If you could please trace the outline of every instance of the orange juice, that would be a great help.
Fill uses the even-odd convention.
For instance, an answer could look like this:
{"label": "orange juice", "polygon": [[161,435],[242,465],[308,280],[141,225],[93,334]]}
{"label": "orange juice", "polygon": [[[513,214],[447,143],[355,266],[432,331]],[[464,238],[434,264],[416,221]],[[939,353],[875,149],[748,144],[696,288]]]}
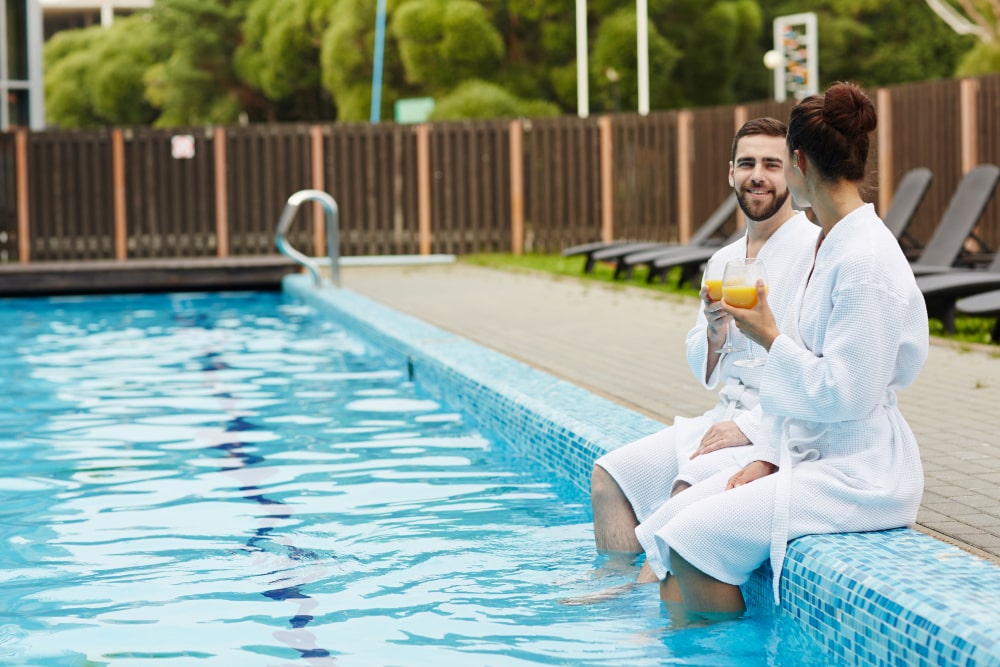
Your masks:
{"label": "orange juice", "polygon": [[724,291],[724,298],[726,303],[732,306],[740,308],[753,308],[757,302],[757,298],[756,287],[751,285],[735,285],[731,286],[725,286]]}
{"label": "orange juice", "polygon": [[705,284],[708,288],[709,292],[708,294],[710,299],[714,302],[720,301],[723,296],[722,280],[705,280]]}

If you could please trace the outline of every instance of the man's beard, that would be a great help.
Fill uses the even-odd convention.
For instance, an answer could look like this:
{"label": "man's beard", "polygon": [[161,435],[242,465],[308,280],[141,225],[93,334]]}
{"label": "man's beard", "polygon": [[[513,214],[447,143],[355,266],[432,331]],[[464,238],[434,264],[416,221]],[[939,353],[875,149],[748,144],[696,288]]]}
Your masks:
{"label": "man's beard", "polygon": [[744,190],[737,198],[738,204],[741,209],[747,218],[756,222],[770,218],[778,212],[785,203],[790,195],[790,190],[786,188],[782,194],[775,193],[775,197],[771,204],[763,208],[758,207],[758,211],[753,212],[745,200],[747,194]]}

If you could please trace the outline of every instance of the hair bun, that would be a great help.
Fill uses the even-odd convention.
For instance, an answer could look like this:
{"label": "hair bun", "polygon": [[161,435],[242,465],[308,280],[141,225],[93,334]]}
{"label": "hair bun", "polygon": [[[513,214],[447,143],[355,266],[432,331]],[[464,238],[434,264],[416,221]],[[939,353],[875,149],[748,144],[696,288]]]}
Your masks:
{"label": "hair bun", "polygon": [[840,82],[833,85],[825,92],[825,98],[822,112],[823,120],[829,125],[845,136],[857,136],[867,134],[873,131],[877,125],[877,118],[874,106],[870,99],[857,84]]}

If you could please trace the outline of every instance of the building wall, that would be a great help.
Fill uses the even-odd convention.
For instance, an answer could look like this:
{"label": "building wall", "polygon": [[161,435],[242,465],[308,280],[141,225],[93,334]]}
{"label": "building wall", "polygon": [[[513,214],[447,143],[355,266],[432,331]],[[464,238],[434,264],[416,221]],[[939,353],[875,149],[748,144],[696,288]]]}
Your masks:
{"label": "building wall", "polygon": [[129,14],[135,11],[152,7],[154,0],[40,0],[44,24],[44,39],[49,39],[52,35],[61,30],[82,28],[97,25],[110,26],[116,16]]}
{"label": "building wall", "polygon": [[44,105],[41,52],[42,30],[39,0],[4,0],[0,14],[0,32],[5,48],[0,49],[0,131],[13,126],[28,126],[35,130],[44,127]]}

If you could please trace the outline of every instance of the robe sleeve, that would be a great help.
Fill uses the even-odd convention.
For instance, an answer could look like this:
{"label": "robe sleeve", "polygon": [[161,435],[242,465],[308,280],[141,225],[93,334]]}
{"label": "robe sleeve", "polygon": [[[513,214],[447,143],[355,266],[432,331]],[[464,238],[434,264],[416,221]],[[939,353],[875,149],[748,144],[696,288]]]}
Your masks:
{"label": "robe sleeve", "polygon": [[765,413],[817,422],[849,421],[864,418],[885,396],[894,376],[901,340],[920,317],[916,304],[892,288],[892,278],[871,265],[869,260],[860,265],[839,267],[838,280],[830,296],[831,307],[825,329],[821,357],[786,335],[779,335],[770,349],[760,389],[760,401]]}

